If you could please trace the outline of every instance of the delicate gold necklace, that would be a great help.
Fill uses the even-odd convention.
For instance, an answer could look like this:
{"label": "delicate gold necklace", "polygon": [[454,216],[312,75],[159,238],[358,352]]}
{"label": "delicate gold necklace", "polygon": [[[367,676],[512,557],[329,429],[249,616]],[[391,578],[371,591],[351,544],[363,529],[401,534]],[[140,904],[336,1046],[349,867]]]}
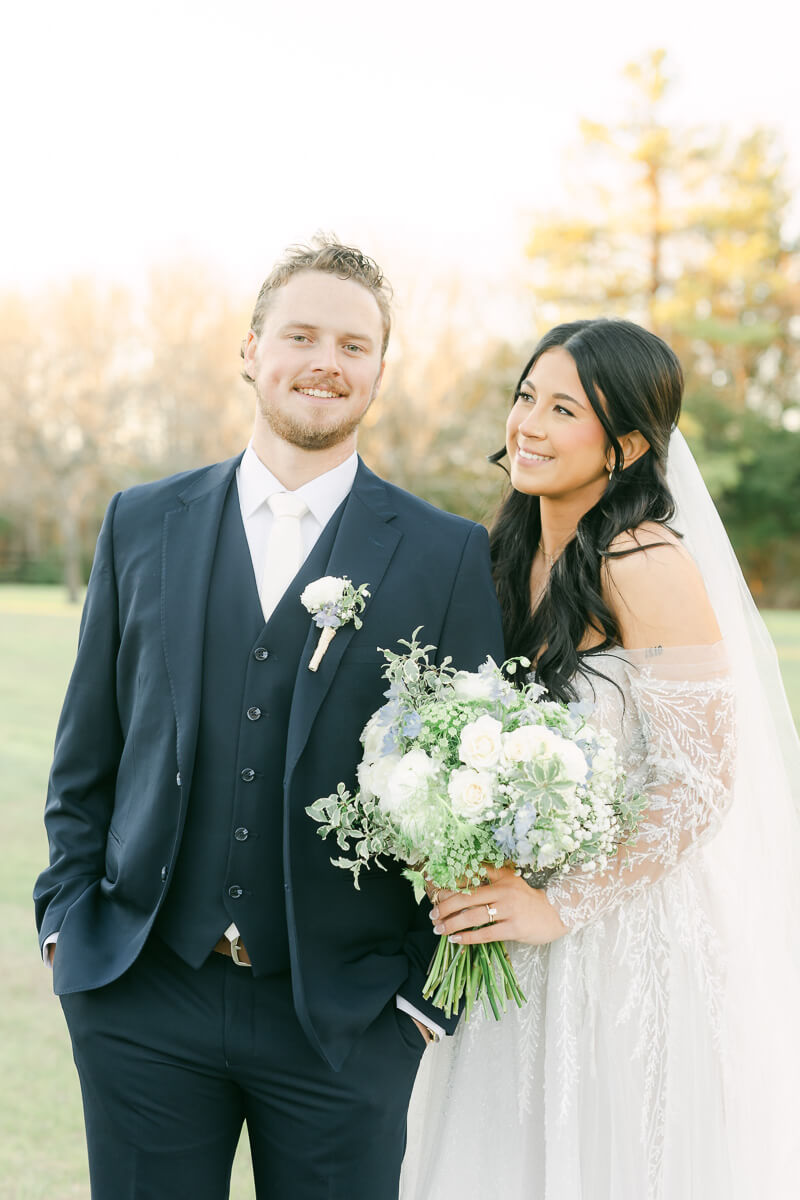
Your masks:
{"label": "delicate gold necklace", "polygon": [[551,568],[563,552],[569,542],[566,542],[551,555],[546,552],[540,539],[538,543],[538,548],[541,552],[545,560],[547,566]]}

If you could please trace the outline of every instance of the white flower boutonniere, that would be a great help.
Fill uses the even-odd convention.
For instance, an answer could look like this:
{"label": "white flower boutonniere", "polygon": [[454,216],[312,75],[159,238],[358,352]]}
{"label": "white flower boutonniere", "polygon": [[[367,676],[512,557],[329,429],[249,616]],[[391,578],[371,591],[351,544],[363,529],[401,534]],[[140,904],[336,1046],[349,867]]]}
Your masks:
{"label": "white flower boutonniere", "polygon": [[364,609],[370,594],[367,583],[355,588],[348,578],[327,576],[314,581],[305,588],[301,596],[301,602],[311,615],[315,624],[321,631],[318,643],[309,665],[310,671],[316,671],[338,628],[352,620],[356,629],[361,628],[362,622],[359,615]]}

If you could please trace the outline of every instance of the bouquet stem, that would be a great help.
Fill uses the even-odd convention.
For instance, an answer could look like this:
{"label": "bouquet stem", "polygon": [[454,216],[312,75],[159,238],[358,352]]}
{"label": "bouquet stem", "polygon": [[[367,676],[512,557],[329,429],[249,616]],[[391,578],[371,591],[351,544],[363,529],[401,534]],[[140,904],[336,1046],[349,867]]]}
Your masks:
{"label": "bouquet stem", "polygon": [[449,1017],[464,1003],[465,1019],[468,1020],[476,1002],[480,1001],[486,1010],[488,1005],[497,1021],[506,1009],[508,999],[512,999],[520,1007],[526,1002],[503,941],[472,945],[456,945],[448,941],[447,935],[441,935],[423,990],[424,998],[429,999]]}

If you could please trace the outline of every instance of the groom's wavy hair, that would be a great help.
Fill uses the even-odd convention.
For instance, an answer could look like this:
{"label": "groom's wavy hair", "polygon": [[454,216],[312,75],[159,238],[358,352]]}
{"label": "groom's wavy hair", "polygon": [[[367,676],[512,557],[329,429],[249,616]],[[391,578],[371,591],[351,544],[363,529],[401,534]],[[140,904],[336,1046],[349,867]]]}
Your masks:
{"label": "groom's wavy hair", "polygon": [[[566,701],[577,698],[571,681],[577,675],[602,675],[591,664],[591,656],[620,645],[620,630],[602,594],[601,571],[605,560],[638,552],[653,544],[648,541],[622,551],[609,550],[615,538],[649,521],[665,525],[674,517],[675,505],[666,483],[666,463],[670,436],[680,414],[684,375],[676,355],[661,338],[626,320],[600,318],[558,325],[543,336],[522,372],[511,403],[516,403],[522,385],[540,356],[559,346],[572,356],[583,388],[603,428],[614,455],[614,467],[602,498],[579,520],[576,533],[552,567],[548,584],[535,610],[530,609],[530,568],[541,537],[540,497],[510,489],[501,504],[490,531],[493,571],[501,606],[508,656],[526,655],[536,663],[536,677],[555,699]],[[619,437],[638,429],[651,448],[624,470]],[[590,628],[600,635],[602,642],[588,650],[577,649]],[[502,466],[505,447],[489,458]]]}
{"label": "groom's wavy hair", "polygon": [[[295,274],[306,271],[316,271],[332,275],[344,280],[353,280],[367,289],[375,299],[381,315],[383,330],[381,357],[385,355],[390,335],[392,290],[377,263],[356,248],[342,244],[332,235],[318,233],[312,240],[311,245],[294,245],[289,247],[262,284],[252,315],[250,328],[257,338],[261,335],[266,314],[277,291],[288,283]],[[250,375],[242,370],[242,377],[250,384],[255,383]],[[243,359],[245,351],[245,340],[239,349]]]}

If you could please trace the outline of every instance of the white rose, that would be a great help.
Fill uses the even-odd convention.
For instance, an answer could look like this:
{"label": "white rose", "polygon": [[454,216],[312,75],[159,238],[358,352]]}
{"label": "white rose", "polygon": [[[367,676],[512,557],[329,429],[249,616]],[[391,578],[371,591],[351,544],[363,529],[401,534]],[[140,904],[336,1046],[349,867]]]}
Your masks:
{"label": "white rose", "polygon": [[463,762],[477,770],[493,767],[499,762],[502,750],[502,724],[487,714],[477,720],[466,725],[462,730],[459,748],[459,756]]}
{"label": "white rose", "polygon": [[357,769],[357,776],[360,790],[368,796],[382,798],[395,767],[400,763],[402,756],[398,753],[394,753],[372,760],[361,761]]}
{"label": "white rose", "polygon": [[576,744],[564,738],[560,739],[560,745],[556,751],[564,767],[565,772],[570,780],[576,784],[585,781],[587,773],[587,764],[583,753]]}
{"label": "white rose", "polygon": [[497,691],[498,683],[496,677],[490,674],[479,674],[475,672],[458,671],[451,681],[457,699],[467,701],[492,699]]}
{"label": "white rose", "polygon": [[315,580],[306,587],[301,596],[301,602],[308,611],[315,611],[329,604],[334,604],[340,600],[349,582],[343,578],[328,576]]}
{"label": "white rose", "polygon": [[521,726],[512,732],[504,734],[502,739],[504,756],[509,763],[529,762],[544,756],[550,756],[558,752],[563,741],[561,737],[547,726],[541,725]]}
{"label": "white rose", "polygon": [[448,793],[450,797],[452,809],[455,814],[470,820],[477,818],[492,804],[494,797],[495,780],[493,776],[487,772],[475,770],[469,767],[462,767],[453,772],[448,783]]}
{"label": "white rose", "polygon": [[545,745],[540,735],[542,727],[538,726],[523,726],[503,735],[502,739],[504,759],[511,764],[516,764],[531,761],[545,750]]}
{"label": "white rose", "polygon": [[541,725],[521,726],[516,730],[503,735],[503,754],[506,761],[510,764],[533,761],[539,757],[558,757],[568,778],[577,783],[586,780],[587,766],[583,754],[577,746],[548,727]]}
{"label": "white rose", "polygon": [[416,748],[399,757],[387,779],[385,785],[379,794],[382,807],[392,816],[403,812],[423,791],[427,791],[430,781],[438,773],[438,766],[423,750]]}

